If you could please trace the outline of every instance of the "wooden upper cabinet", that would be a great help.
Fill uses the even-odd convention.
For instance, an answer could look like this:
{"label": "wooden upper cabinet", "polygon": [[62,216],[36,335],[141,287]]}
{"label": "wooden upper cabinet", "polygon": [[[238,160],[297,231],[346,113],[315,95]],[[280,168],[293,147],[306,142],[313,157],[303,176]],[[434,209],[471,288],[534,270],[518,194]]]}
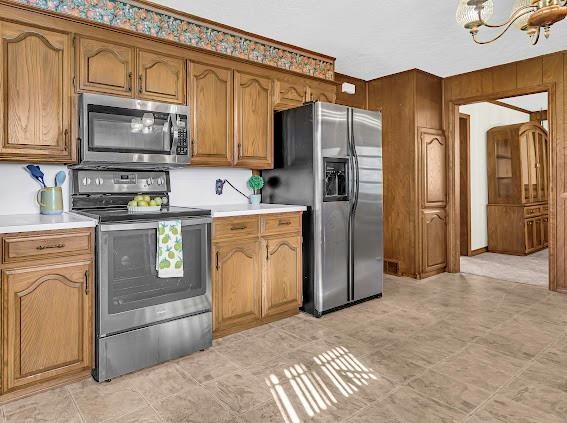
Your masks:
{"label": "wooden upper cabinet", "polygon": [[305,85],[276,80],[274,83],[274,109],[279,111],[300,106],[307,100],[307,88]]}
{"label": "wooden upper cabinet", "polygon": [[234,142],[233,131],[233,73],[231,69],[196,63],[189,63],[189,76],[188,91],[191,114],[192,165],[201,165],[231,166],[233,159]]}
{"label": "wooden upper cabinet", "polygon": [[273,122],[272,81],[267,78],[251,74],[235,71],[234,75],[235,85],[235,105],[234,116],[235,140],[236,144],[235,165],[255,169],[265,169],[273,167]]}
{"label": "wooden upper cabinet", "polygon": [[318,101],[331,103],[335,103],[336,99],[336,88],[334,85],[329,87],[318,87],[312,86],[308,87],[307,92],[307,101]]}
{"label": "wooden upper cabinet", "polygon": [[145,100],[184,104],[185,102],[185,88],[186,80],[185,69],[186,63],[184,59],[159,54],[144,50],[139,50],[137,63],[138,73],[138,79],[137,83],[138,89],[137,97]]}
{"label": "wooden upper cabinet", "polygon": [[74,155],[71,139],[71,120],[70,116],[71,102],[71,39],[68,34],[40,29],[7,22],[0,22],[1,45],[0,54],[0,91],[4,97],[0,104],[0,159],[55,162],[71,162]]}
{"label": "wooden upper cabinet", "polygon": [[92,281],[90,273],[91,261],[81,261],[76,263],[54,264],[43,267],[32,267],[3,271],[2,284],[2,317],[4,328],[3,349],[4,353],[2,379],[3,391],[7,392],[34,383],[90,368],[92,363],[91,354],[92,335],[91,304]]}
{"label": "wooden upper cabinet", "polygon": [[302,267],[301,236],[288,236],[283,238],[267,239],[263,241],[265,256],[263,278],[264,282],[263,287],[263,299],[262,316],[268,316],[284,312],[291,312],[296,311],[301,304],[302,300]]}
{"label": "wooden upper cabinet", "polygon": [[80,90],[97,92],[130,97],[133,97],[133,79],[134,49],[130,47],[98,40],[80,37],[77,42],[77,58],[78,78],[79,82],[78,87]]}
{"label": "wooden upper cabinet", "polygon": [[420,129],[421,149],[421,204],[422,208],[433,207],[444,207],[446,204],[447,191],[446,150],[446,141],[442,131],[429,129]]}

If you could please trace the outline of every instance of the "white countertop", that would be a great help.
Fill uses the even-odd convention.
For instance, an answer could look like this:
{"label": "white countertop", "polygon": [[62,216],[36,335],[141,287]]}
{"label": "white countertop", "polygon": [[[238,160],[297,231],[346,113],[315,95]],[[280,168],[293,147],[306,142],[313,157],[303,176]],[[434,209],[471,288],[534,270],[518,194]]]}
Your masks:
{"label": "white countertop", "polygon": [[17,215],[0,215],[0,234],[37,231],[68,229],[91,227],[96,227],[97,221],[88,217],[73,213],[68,212],[60,215],[23,214]]}
{"label": "white countertop", "polygon": [[199,206],[201,208],[211,210],[211,214],[213,218],[247,215],[264,214],[274,213],[297,212],[304,211],[307,209],[305,206],[295,205],[267,204],[254,205],[246,204],[232,204],[228,205]]}

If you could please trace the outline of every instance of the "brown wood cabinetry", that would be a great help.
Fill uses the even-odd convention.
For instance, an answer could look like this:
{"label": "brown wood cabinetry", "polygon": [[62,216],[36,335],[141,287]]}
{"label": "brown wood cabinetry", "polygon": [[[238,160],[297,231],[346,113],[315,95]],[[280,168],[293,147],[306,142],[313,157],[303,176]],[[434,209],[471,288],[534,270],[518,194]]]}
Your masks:
{"label": "brown wood cabinetry", "polygon": [[4,99],[0,104],[0,158],[6,160],[69,162],[73,160],[74,152],[71,133],[71,76],[72,56],[71,39],[68,34],[7,22],[0,22],[1,47],[0,52],[0,91]]}
{"label": "brown wood cabinetry", "polygon": [[368,110],[381,110],[384,130],[382,135],[384,192],[384,248],[385,272],[419,278],[446,271],[447,236],[443,231],[447,229],[446,217],[447,191],[447,150],[445,137],[442,129],[442,79],[418,70],[413,70],[369,81],[367,87]]}
{"label": "brown wood cabinetry", "polygon": [[436,130],[420,129],[421,151],[421,207],[424,208],[445,207],[446,203],[446,188],[447,184],[446,167],[446,142],[444,137],[442,131]]}
{"label": "brown wood cabinetry", "polygon": [[260,263],[260,244],[258,239],[249,239],[217,244],[213,247],[215,271],[213,280],[214,290],[214,307],[213,311],[215,323],[214,330],[221,332],[232,327],[237,327],[242,325],[253,324],[261,319],[261,286]]}
{"label": "brown wood cabinetry", "polygon": [[138,97],[145,100],[184,104],[185,102],[185,91],[186,77],[185,73],[186,61],[181,58],[173,57],[146,50],[138,50],[137,64],[138,76]]}
{"label": "brown wood cabinetry", "polygon": [[323,87],[312,85],[310,85],[307,90],[307,97],[308,101],[318,101],[331,103],[335,103],[336,99],[336,90],[335,86],[329,87]]}
{"label": "brown wood cabinetry", "polygon": [[192,164],[199,165],[231,166],[233,162],[234,145],[233,128],[233,73],[231,69],[199,63],[189,63],[189,81],[188,86],[191,126]]}
{"label": "brown wood cabinetry", "polygon": [[274,110],[279,111],[301,106],[307,100],[307,89],[306,85],[276,80],[274,83]]}
{"label": "brown wood cabinetry", "polygon": [[283,312],[296,311],[301,305],[302,291],[302,248],[300,236],[277,236],[279,237],[264,239],[263,242],[265,257],[263,275],[264,284],[263,289],[262,312],[262,317],[280,314]]}
{"label": "brown wood cabinetry", "polygon": [[150,50],[136,48],[87,37],[78,37],[76,42],[77,48],[78,73],[80,90],[139,98],[145,100],[185,104],[186,62],[183,58],[166,55]]}
{"label": "brown wood cabinetry", "polygon": [[90,260],[81,262],[54,264],[38,268],[32,267],[4,270],[2,281],[3,288],[2,292],[4,332],[3,347],[5,362],[3,373],[3,391],[8,392],[33,383],[51,379],[57,376],[89,368],[91,364],[91,322],[90,291],[92,287]]}
{"label": "brown wood cabinetry", "polygon": [[93,229],[77,229],[73,230],[21,233],[0,235],[0,242],[3,253],[0,261],[2,337],[1,343],[2,366],[1,401],[29,393],[50,386],[66,382],[88,374],[92,365],[92,303],[94,286],[93,267]]}
{"label": "brown wood cabinetry", "polygon": [[273,116],[272,93],[272,84],[270,79],[256,75],[240,72],[235,72],[235,111],[234,128],[236,147],[235,162],[236,166],[258,169],[269,168],[273,167]]}
{"label": "brown wood cabinetry", "polygon": [[135,55],[134,48],[123,45],[110,43],[106,41],[80,37],[76,39],[77,59],[78,89],[85,91],[89,91],[131,97],[133,96],[133,70]]}
{"label": "brown wood cabinetry", "polygon": [[213,224],[213,328],[216,337],[225,335],[295,314],[302,303],[302,258],[301,213],[291,213],[215,218]]}
{"label": "brown wood cabinetry", "polygon": [[488,217],[488,251],[519,255],[529,254],[547,247],[548,239],[548,212],[547,201],[549,193],[549,151],[547,131],[534,121],[523,124],[510,125],[493,128],[487,132],[488,176],[488,192],[489,196]]}
{"label": "brown wood cabinetry", "polygon": [[445,269],[447,261],[446,239],[447,229],[446,214],[444,210],[427,209],[422,211],[422,237],[421,241],[422,249],[421,267],[422,271],[422,277],[426,277],[439,271]]}

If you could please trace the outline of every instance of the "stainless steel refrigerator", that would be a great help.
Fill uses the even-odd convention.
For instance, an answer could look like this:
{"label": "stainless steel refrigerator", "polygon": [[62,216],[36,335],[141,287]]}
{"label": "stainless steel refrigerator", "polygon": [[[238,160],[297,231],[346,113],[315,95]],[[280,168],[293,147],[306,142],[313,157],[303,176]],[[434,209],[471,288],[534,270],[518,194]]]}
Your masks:
{"label": "stainless steel refrigerator", "polygon": [[275,144],[274,169],[262,172],[267,184],[262,192],[262,202],[306,205],[308,209],[303,219],[304,294],[304,310],[317,316],[365,300],[381,296],[383,287],[383,243],[382,122],[380,113],[320,102],[316,102],[275,114]]}

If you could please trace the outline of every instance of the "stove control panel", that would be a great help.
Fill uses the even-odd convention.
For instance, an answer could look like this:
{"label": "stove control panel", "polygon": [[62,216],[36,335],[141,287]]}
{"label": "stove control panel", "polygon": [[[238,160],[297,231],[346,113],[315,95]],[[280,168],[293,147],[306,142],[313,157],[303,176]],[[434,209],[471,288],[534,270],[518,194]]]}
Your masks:
{"label": "stove control panel", "polygon": [[73,169],[72,174],[72,194],[113,194],[117,193],[124,194],[137,194],[141,193],[170,192],[169,172],[165,171],[135,171],[129,170],[125,171],[115,170],[95,170]]}

